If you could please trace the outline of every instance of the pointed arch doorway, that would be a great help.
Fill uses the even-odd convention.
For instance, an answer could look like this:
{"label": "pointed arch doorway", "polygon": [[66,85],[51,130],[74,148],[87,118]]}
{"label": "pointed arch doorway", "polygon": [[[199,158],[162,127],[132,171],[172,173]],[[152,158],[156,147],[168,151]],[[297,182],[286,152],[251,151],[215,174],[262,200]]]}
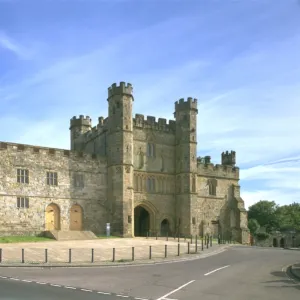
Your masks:
{"label": "pointed arch doorway", "polygon": [[170,222],[167,220],[169,219],[165,219],[161,222],[160,231],[161,236],[166,236],[170,235],[171,231],[170,233]]}
{"label": "pointed arch doorway", "polygon": [[45,213],[45,230],[47,231],[56,230],[60,230],[60,210],[57,204],[51,203],[51,204],[47,206]]}
{"label": "pointed arch doorway", "polygon": [[83,210],[81,206],[77,204],[74,204],[70,209],[70,226],[69,230],[74,231],[79,231],[83,230],[83,221],[82,223],[83,217]]}
{"label": "pointed arch doorway", "polygon": [[139,236],[147,236],[147,234],[150,230],[150,215],[148,211],[143,206],[139,205],[140,206],[135,207],[134,212],[134,235],[138,237]]}

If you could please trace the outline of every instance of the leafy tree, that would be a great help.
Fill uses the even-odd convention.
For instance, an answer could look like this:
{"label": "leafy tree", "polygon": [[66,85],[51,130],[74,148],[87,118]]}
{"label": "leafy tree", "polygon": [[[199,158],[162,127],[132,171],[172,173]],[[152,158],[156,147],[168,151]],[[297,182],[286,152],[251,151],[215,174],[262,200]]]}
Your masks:
{"label": "leafy tree", "polygon": [[278,207],[276,211],[277,217],[279,221],[280,226],[280,230],[292,230],[297,229],[295,230],[300,230],[300,203],[294,203],[290,205],[286,205]]}
{"label": "leafy tree", "polygon": [[273,201],[262,200],[249,207],[248,214],[248,218],[257,220],[257,221],[261,227],[265,227],[266,228],[266,232],[271,232],[271,231],[279,229],[279,225],[280,219],[277,211],[278,207],[278,205]]}
{"label": "leafy tree", "polygon": [[260,225],[256,219],[249,219],[248,223],[248,227],[252,235],[255,235],[260,227]]}

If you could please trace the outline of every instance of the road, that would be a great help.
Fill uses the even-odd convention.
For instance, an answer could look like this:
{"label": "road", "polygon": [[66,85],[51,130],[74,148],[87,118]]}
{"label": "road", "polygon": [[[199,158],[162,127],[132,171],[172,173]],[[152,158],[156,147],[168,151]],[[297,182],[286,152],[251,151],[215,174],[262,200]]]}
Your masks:
{"label": "road", "polygon": [[118,267],[45,269],[27,268],[0,268],[0,299],[20,300],[35,299],[73,299],[85,299],[110,300],[131,299],[140,300],[144,299],[165,300],[171,299],[184,300],[196,300],[200,299],[209,300],[245,300],[262,299],[267,300],[298,299],[300,292],[300,284],[290,280],[282,269],[286,266],[300,260],[300,252],[280,249],[235,246],[220,254],[197,260],[166,264],[154,265]]}

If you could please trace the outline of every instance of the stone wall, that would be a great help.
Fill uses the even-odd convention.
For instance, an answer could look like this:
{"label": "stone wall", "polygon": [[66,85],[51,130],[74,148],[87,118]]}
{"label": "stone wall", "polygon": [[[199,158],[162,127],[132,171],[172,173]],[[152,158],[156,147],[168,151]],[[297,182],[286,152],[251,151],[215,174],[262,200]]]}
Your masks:
{"label": "stone wall", "polygon": [[[83,224],[84,230],[91,230],[97,233],[104,232],[108,212],[106,200],[106,160],[100,157],[77,153],[78,154],[65,150],[53,149],[14,144],[10,143],[1,143],[0,158],[1,173],[0,174],[0,231],[20,231],[37,232],[45,230],[45,209],[49,204],[54,203],[58,205],[60,209],[61,230],[69,230],[69,215],[70,207],[74,204],[79,204],[83,210]],[[17,169],[29,170],[29,183],[17,183]],[[46,181],[46,172],[57,172],[58,180],[57,186],[48,185]],[[28,208],[17,208],[17,197],[28,197],[29,203]],[[84,187],[74,187],[74,178],[75,174],[82,174],[84,179]]]}

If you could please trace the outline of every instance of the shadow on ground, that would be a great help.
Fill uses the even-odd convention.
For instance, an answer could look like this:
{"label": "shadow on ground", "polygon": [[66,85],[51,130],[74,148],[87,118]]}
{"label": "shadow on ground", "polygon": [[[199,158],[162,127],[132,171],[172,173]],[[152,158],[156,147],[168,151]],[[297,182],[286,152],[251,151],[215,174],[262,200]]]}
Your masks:
{"label": "shadow on ground", "polygon": [[300,291],[300,284],[290,279],[289,275],[284,271],[277,271],[269,273],[273,276],[274,276],[274,280],[271,280],[263,282],[262,283],[267,284],[269,284],[264,287],[273,289],[286,288],[292,288]]}

